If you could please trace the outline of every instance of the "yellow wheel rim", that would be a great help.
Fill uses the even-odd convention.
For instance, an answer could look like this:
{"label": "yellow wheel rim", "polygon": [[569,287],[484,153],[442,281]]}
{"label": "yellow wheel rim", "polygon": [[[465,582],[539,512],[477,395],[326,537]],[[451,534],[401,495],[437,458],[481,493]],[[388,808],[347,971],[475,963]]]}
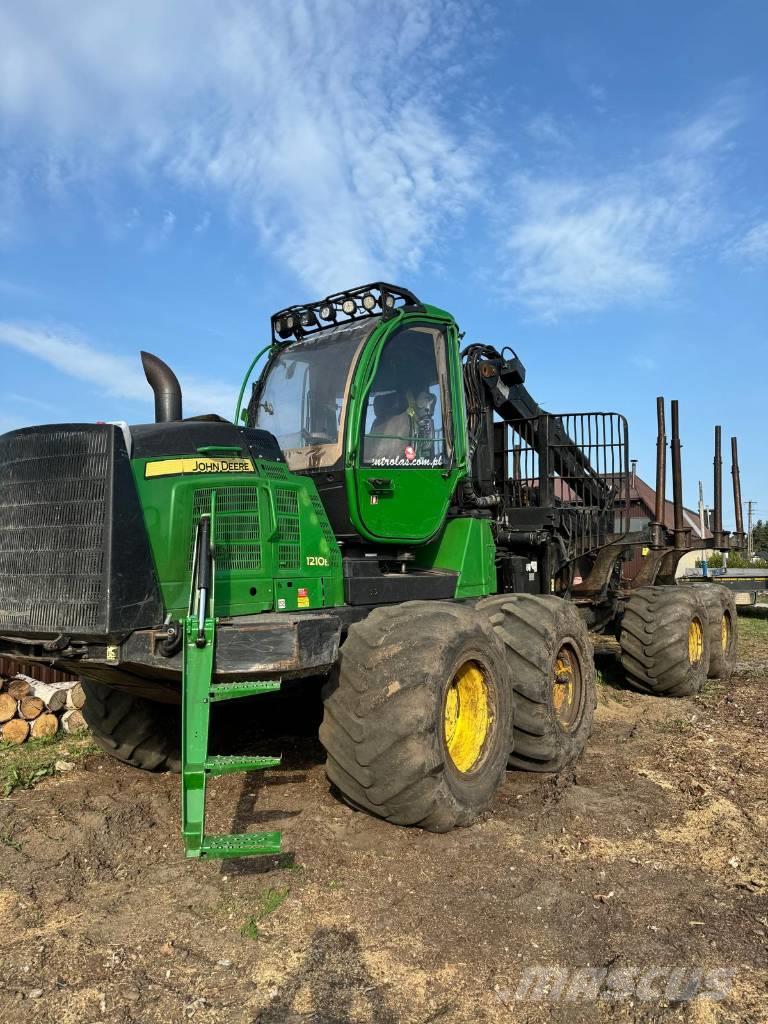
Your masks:
{"label": "yellow wheel rim", "polygon": [[484,672],[476,662],[466,662],[459,668],[446,693],[444,711],[445,740],[449,756],[457,770],[463,773],[471,772],[482,756],[492,720],[488,688]]}
{"label": "yellow wheel rim", "polygon": [[699,620],[695,618],[690,622],[688,633],[688,658],[691,665],[697,665],[702,658],[704,641],[703,638],[703,629]]}
{"label": "yellow wheel rim", "polygon": [[730,645],[731,631],[731,627],[730,616],[726,613],[724,613],[721,622],[721,644],[723,653],[727,653]]}
{"label": "yellow wheel rim", "polygon": [[552,707],[559,727],[564,731],[569,731],[578,723],[581,711],[582,694],[581,675],[578,659],[570,647],[564,645],[559,650],[554,664],[552,686]]}

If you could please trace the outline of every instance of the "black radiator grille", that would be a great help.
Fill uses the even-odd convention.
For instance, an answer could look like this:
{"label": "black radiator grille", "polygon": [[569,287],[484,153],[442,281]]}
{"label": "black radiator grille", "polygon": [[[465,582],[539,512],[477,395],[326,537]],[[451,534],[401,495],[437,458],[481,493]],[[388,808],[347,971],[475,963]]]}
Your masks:
{"label": "black radiator grille", "polygon": [[111,479],[112,433],[108,427],[26,429],[0,438],[0,628],[54,632],[89,632],[103,628],[106,611],[103,591],[107,494]]}
{"label": "black radiator grille", "polygon": [[66,635],[76,638],[120,636],[138,628],[148,628],[163,621],[163,607],[123,432],[110,424],[63,424],[23,429],[0,436],[0,633],[13,636]]}

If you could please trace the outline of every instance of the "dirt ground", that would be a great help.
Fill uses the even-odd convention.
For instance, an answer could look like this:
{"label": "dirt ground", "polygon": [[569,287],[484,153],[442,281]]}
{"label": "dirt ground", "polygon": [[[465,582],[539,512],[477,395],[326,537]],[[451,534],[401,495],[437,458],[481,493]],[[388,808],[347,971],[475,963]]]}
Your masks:
{"label": "dirt ground", "polygon": [[[282,828],[286,854],[278,860],[199,863],[182,859],[178,829],[179,780],[144,775],[68,742],[55,756],[75,758],[70,771],[14,770],[4,752],[6,798],[0,802],[0,1022],[155,1024],[182,1021],[263,1024],[456,1024],[460,1022],[633,1021],[755,1022],[768,1020],[766,937],[768,930],[768,739],[768,620],[757,613],[741,619],[740,669],[728,687],[710,685],[700,697],[675,701],[641,696],[623,689],[614,646],[601,643],[599,705],[590,747],[575,771],[563,778],[509,773],[491,814],[479,825],[444,836],[397,828],[348,809],[329,793],[316,736],[317,702],[302,701],[302,736],[265,738],[256,749],[284,751],[284,768],[266,774],[223,777],[212,786],[210,831]],[[251,705],[273,733],[292,698]]]}

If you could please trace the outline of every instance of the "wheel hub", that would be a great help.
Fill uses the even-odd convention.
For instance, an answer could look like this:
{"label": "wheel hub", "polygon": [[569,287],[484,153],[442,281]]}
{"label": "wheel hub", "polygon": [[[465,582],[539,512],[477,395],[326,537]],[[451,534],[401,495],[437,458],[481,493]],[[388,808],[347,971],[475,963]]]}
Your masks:
{"label": "wheel hub", "polygon": [[558,725],[563,731],[568,732],[577,724],[580,716],[582,697],[582,682],[579,664],[574,652],[569,646],[564,645],[558,652],[554,665],[552,688],[552,705]]}
{"label": "wheel hub", "polygon": [[475,662],[466,662],[459,668],[446,693],[444,712],[445,741],[449,757],[458,771],[466,774],[475,767],[483,754],[492,719],[487,681],[483,669]]}
{"label": "wheel hub", "polygon": [[727,653],[730,645],[731,631],[731,624],[729,615],[724,613],[721,620],[721,644],[723,653]]}
{"label": "wheel hub", "polygon": [[703,630],[702,625],[698,618],[694,618],[689,625],[688,636],[688,657],[690,665],[697,665],[701,660],[703,653]]}

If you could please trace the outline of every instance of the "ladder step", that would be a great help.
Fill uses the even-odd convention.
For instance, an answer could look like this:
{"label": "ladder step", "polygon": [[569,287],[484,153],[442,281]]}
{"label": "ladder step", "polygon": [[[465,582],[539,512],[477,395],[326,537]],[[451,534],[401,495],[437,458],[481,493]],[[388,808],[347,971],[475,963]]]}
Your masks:
{"label": "ladder step", "polygon": [[209,700],[218,701],[259,695],[280,690],[281,684],[280,680],[257,680],[253,681],[221,683],[212,684],[209,693]]}
{"label": "ladder step", "polygon": [[204,763],[204,767],[207,774],[213,776],[218,776],[231,773],[257,771],[279,766],[281,762],[281,757],[259,756],[221,755],[223,756],[209,756]]}
{"label": "ladder step", "polygon": [[227,858],[254,855],[275,855],[281,853],[281,832],[274,832],[219,835],[204,835],[200,852],[200,858]]}

